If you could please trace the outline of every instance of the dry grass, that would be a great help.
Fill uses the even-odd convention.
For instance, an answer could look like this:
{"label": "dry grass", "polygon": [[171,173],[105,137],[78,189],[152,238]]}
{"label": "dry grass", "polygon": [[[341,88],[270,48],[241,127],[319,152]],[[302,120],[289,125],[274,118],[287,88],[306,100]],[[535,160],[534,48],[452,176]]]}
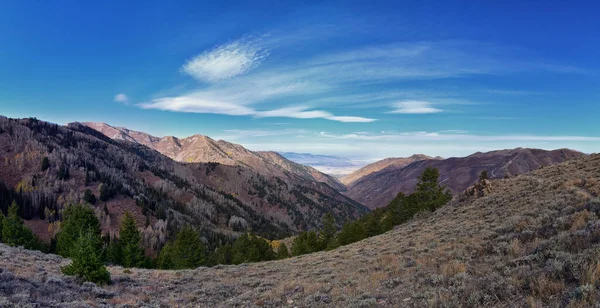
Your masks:
{"label": "dry grass", "polygon": [[[126,275],[121,267],[110,267],[113,283],[103,289],[60,275],[59,266],[69,261],[57,257],[0,246],[0,306],[4,301],[19,306],[36,303],[42,306],[81,306],[90,303],[97,306],[204,307],[511,307],[591,307],[600,300],[600,225],[598,199],[590,199],[600,177],[600,156],[595,155],[506,180],[494,181],[494,192],[479,199],[456,200],[427,217],[409,222],[385,234],[334,250],[278,261],[236,266],[222,266],[184,271],[167,271],[134,269]],[[61,288],[53,286],[58,278]]]}

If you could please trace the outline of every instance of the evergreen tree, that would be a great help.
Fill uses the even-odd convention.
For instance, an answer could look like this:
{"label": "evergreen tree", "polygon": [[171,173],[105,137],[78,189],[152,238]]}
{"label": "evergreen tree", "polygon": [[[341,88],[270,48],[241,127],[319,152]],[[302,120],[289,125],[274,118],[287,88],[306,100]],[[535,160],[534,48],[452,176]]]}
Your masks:
{"label": "evergreen tree", "polygon": [[275,259],[275,254],[269,243],[265,240],[259,237],[247,234],[244,234],[236,239],[232,246],[231,253],[231,260],[232,264],[250,263],[255,262],[266,261]]}
{"label": "evergreen tree", "polygon": [[123,264],[122,251],[121,246],[118,239],[117,240],[116,235],[114,238],[110,239],[109,240],[107,251],[107,261],[113,264]]}
{"label": "evergreen tree", "polygon": [[479,177],[479,181],[481,182],[488,179],[488,174],[487,170],[483,170],[480,174]]}
{"label": "evergreen tree", "polygon": [[94,205],[96,204],[96,198],[95,196],[90,189],[86,189],[84,193],[84,195],[83,200],[88,203]]}
{"label": "evergreen tree", "polygon": [[198,234],[193,228],[188,225],[185,225],[178,234],[176,239],[173,245],[172,260],[174,268],[178,269],[195,268],[205,263],[205,248],[203,243],[202,243]]}
{"label": "evergreen tree", "polygon": [[158,259],[158,268],[163,269],[173,269],[174,267],[173,261],[172,259],[173,247],[172,243],[168,243],[163,246],[163,247],[160,252]]}
{"label": "evergreen tree", "polygon": [[297,256],[309,253],[309,248],[308,250],[307,243],[308,233],[306,232],[302,232],[293,240],[292,245],[292,254],[293,256]]}
{"label": "evergreen tree", "polygon": [[232,247],[231,243],[227,243],[223,245],[222,245],[216,249],[215,253],[213,255],[213,263],[218,264],[232,264]]}
{"label": "evergreen tree", "polygon": [[393,229],[393,227],[401,223],[400,216],[400,207],[406,197],[404,193],[400,192],[390,203],[386,208],[385,216],[382,223],[382,227],[384,231],[388,231]]}
{"label": "evergreen tree", "polygon": [[316,232],[312,230],[308,232],[306,239],[306,243],[307,253],[311,253],[316,252],[320,250],[320,245],[318,236]]}
{"label": "evergreen tree", "polygon": [[6,219],[1,209],[0,210],[0,242],[3,242],[3,238],[2,236],[3,230],[3,226]]}
{"label": "evergreen tree", "polygon": [[75,244],[70,251],[72,263],[62,268],[62,272],[67,275],[76,275],[94,283],[103,284],[110,282],[110,275],[103,263],[100,252],[96,247],[97,242],[101,240],[94,230],[88,229],[88,230],[80,233]]}
{"label": "evergreen tree", "polygon": [[345,245],[353,243],[361,240],[365,238],[365,233],[363,225],[360,221],[354,221],[352,222],[346,223],[342,229],[338,234],[338,240],[340,245]]}
{"label": "evergreen tree", "polygon": [[71,205],[63,212],[63,221],[60,226],[61,230],[58,234],[56,248],[58,254],[65,257],[71,257],[71,250],[75,245],[80,234],[88,231],[92,232],[96,235],[93,239],[98,239],[95,245],[96,250],[100,252],[102,251],[103,244],[100,235],[101,235],[100,224],[92,209],[82,205]]}
{"label": "evergreen tree", "polygon": [[277,259],[282,260],[290,257],[289,251],[287,246],[285,243],[281,242],[278,248],[277,253]]}
{"label": "evergreen tree", "polygon": [[105,202],[110,198],[110,194],[109,189],[104,183],[100,184],[98,188],[99,192],[99,199],[104,202]]}
{"label": "evergreen tree", "polygon": [[44,157],[41,164],[41,171],[45,171],[49,168],[50,164],[49,166],[49,161],[48,157]]}
{"label": "evergreen tree", "polygon": [[328,249],[331,245],[332,241],[334,240],[337,230],[335,223],[334,217],[331,213],[327,213],[323,218],[323,228],[320,234],[321,240],[321,249],[319,250]]}
{"label": "evergreen tree", "polygon": [[382,233],[381,230],[381,216],[379,213],[382,211],[375,212],[375,211],[371,213],[366,217],[364,226],[365,232],[365,237],[371,237]]}
{"label": "evergreen tree", "polygon": [[37,238],[32,231],[28,229],[18,215],[19,208],[16,202],[14,200],[8,210],[8,215],[5,219],[3,213],[1,216],[2,224],[2,234],[1,238],[4,243],[10,246],[22,246],[27,249],[31,249],[44,250],[44,246]]}
{"label": "evergreen tree", "polygon": [[122,265],[125,267],[137,267],[141,266],[144,260],[144,252],[142,247],[140,247],[141,237],[132,215],[127,210],[120,225],[119,234],[119,243],[122,253]]}
{"label": "evergreen tree", "polygon": [[444,187],[438,185],[439,172],[437,168],[427,167],[420,176],[418,181],[416,190],[414,194],[418,204],[416,207],[417,211],[425,210],[433,211],[441,206],[451,200],[452,197],[449,191],[445,191]]}

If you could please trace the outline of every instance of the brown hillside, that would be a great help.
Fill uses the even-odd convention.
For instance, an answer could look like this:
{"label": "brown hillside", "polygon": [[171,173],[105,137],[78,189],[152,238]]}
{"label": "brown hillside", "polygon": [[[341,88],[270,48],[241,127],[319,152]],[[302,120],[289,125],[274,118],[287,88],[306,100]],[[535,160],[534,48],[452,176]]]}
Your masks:
{"label": "brown hillside", "polygon": [[[91,205],[99,219],[104,233],[116,233],[124,211],[132,212],[139,228],[143,231],[143,245],[150,251],[156,253],[184,223],[193,225],[211,245],[216,246],[219,240],[249,231],[271,239],[292,235],[302,230],[319,228],[322,216],[331,211],[339,223],[357,218],[369,210],[343,195],[329,185],[294,175],[278,177],[264,175],[247,166],[234,166],[215,163],[179,163],[141,144],[112,139],[84,125],[73,123],[66,127],[33,119],[10,119],[0,116],[0,208],[5,214],[13,196],[18,199],[21,217],[41,239],[49,240],[58,230],[63,210],[70,204],[83,203],[84,192],[88,189],[99,199],[101,184],[113,193],[107,200]],[[41,168],[44,157],[48,158],[48,170]]]}
{"label": "brown hillside", "polygon": [[414,162],[423,160],[432,159],[437,159],[426,155],[420,154],[416,154],[409,157],[403,158],[386,158],[370,164],[365,166],[342,178],[341,179],[342,183],[346,185],[351,185],[355,182],[368,175],[381,170],[389,167],[394,166],[394,168],[401,168],[410,164]]}
{"label": "brown hillside", "polygon": [[178,138],[170,136],[160,138],[141,132],[133,131],[126,128],[111,126],[105,123],[82,123],[85,125],[96,130],[113,139],[139,143],[157,151],[177,161],[187,163],[199,163],[217,162],[221,164],[235,166],[242,166],[250,168],[264,176],[273,176],[292,180],[298,178],[311,181],[323,182],[338,190],[342,191],[346,188],[340,181],[333,177],[320,172],[316,169],[293,162],[274,152],[253,152],[240,145],[221,140],[214,140],[207,136],[197,134],[186,138]]}
{"label": "brown hillside", "polygon": [[208,307],[594,307],[600,299],[600,155],[592,155],[511,178],[492,182],[493,192],[481,198],[457,198],[431,215],[419,217],[385,234],[328,252],[322,252],[280,261],[234,266],[223,266],[182,271],[166,271],[133,269],[129,275],[119,267],[109,267],[114,283],[104,289],[60,275],[59,266],[69,262],[58,257],[0,246],[0,300],[20,306],[37,303],[46,306],[110,305]]}
{"label": "brown hillside", "polygon": [[546,166],[563,162],[567,160],[584,156],[584,154],[573,150],[565,149],[550,151],[535,149],[528,149],[519,148],[515,149],[502,150],[483,153],[479,152],[466,157],[442,159],[431,159],[418,161],[403,167],[397,167],[391,166],[363,177],[347,187],[346,195],[372,209],[387,205],[399,192],[410,193],[414,190],[419,176],[427,166],[438,168],[440,172],[440,182],[454,193],[462,192],[476,181],[483,170],[487,170],[490,178],[495,179],[522,174]]}

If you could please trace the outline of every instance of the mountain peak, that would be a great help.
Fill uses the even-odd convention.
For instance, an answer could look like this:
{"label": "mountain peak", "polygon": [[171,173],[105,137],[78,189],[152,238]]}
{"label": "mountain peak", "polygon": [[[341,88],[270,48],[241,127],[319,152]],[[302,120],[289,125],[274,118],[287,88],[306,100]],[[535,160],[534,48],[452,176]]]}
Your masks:
{"label": "mountain peak", "polygon": [[105,123],[95,123],[89,122],[83,124],[100,132],[113,139],[122,140],[139,143],[153,149],[174,160],[187,163],[195,163],[216,162],[224,165],[249,167],[263,175],[285,178],[293,182],[293,177],[299,177],[305,180],[325,183],[338,190],[345,191],[345,186],[336,179],[313,168],[292,162],[275,151],[253,152],[238,144],[222,140],[217,141],[206,135],[197,134],[181,139],[171,136],[160,138],[144,133],[130,130],[125,128],[116,128]]}

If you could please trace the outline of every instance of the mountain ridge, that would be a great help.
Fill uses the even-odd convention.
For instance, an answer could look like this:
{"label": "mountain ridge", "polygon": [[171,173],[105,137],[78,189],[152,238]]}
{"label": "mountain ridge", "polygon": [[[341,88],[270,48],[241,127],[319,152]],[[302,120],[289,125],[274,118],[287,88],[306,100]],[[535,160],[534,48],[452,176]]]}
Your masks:
{"label": "mountain ridge", "polygon": [[206,135],[197,134],[184,138],[179,138],[172,136],[159,137],[122,127],[116,127],[100,122],[86,122],[82,124],[96,130],[113,139],[122,140],[139,143],[157,151],[177,161],[186,163],[213,162],[228,165],[242,165],[253,169],[261,174],[269,176],[288,177],[298,176],[308,180],[323,182],[340,191],[345,191],[345,186],[334,177],[321,172],[312,167],[299,164],[289,160],[273,151],[252,151],[245,148],[241,145],[222,140],[215,140]]}
{"label": "mountain ridge", "polygon": [[563,162],[570,159],[585,156],[582,152],[568,149],[561,149],[549,151],[545,150],[524,148],[516,148],[485,152],[477,152],[465,157],[453,157],[445,159],[429,159],[417,161],[400,167],[390,166],[369,174],[353,182],[347,186],[346,195],[372,209],[387,205],[400,191],[407,194],[412,192],[422,171],[429,166],[437,168],[440,172],[440,183],[446,186],[455,194],[463,191],[477,180],[481,171],[488,170],[488,176],[494,180],[505,176],[513,176],[531,171],[541,167]]}
{"label": "mountain ridge", "polygon": [[357,170],[352,173],[341,178],[342,183],[348,186],[366,176],[370,174],[392,166],[399,168],[403,167],[417,161],[429,159],[442,159],[438,157],[433,157],[422,154],[414,154],[408,157],[391,157],[383,159],[367,165]]}
{"label": "mountain ridge", "polygon": [[[118,233],[119,222],[126,211],[131,212],[142,232],[142,245],[154,255],[185,223],[195,226],[212,249],[226,238],[246,232],[252,232],[271,239],[288,236],[300,231],[319,228],[321,219],[326,213],[331,212],[339,224],[367,213],[368,209],[340,193],[326,183],[313,181],[294,175],[285,178],[263,175],[245,166],[214,163],[180,163],[140,143],[113,139],[94,129],[79,123],[63,126],[34,119],[12,119],[0,116],[0,207],[4,213],[16,197],[21,207],[20,215],[39,237],[48,240],[56,234],[65,207],[71,204],[87,204],[84,198],[87,189],[100,200],[91,206],[100,220],[102,232],[112,235]],[[101,199],[101,191],[105,191],[105,200]]]}

